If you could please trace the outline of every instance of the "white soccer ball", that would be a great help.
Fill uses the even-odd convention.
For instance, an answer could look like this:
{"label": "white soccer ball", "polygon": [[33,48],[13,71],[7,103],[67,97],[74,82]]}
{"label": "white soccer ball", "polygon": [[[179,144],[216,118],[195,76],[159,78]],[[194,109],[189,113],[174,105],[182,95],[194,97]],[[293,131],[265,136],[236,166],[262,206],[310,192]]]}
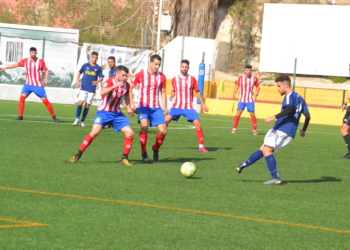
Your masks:
{"label": "white soccer ball", "polygon": [[185,162],[181,167],[181,171],[182,175],[186,177],[187,178],[192,178],[196,171],[196,166],[191,162]]}

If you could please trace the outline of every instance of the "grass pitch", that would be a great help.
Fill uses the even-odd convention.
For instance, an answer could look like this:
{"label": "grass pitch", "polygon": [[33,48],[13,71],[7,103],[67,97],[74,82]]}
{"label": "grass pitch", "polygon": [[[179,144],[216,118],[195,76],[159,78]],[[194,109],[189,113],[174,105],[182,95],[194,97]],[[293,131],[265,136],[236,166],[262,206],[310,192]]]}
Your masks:
{"label": "grass pitch", "polygon": [[[310,124],[305,139],[298,136],[291,143],[276,154],[277,166],[284,186],[266,186],[261,183],[270,178],[264,159],[246,169],[239,175],[234,171],[235,167],[261,146],[265,134],[272,124],[266,125],[262,120],[258,121],[259,136],[252,136],[250,119],[241,118],[236,134],[231,134],[232,117],[206,115],[200,115],[205,135],[205,145],[210,152],[202,153],[197,150],[197,141],[193,127],[182,118],[179,123],[171,122],[168,133],[160,152],[160,162],[145,164],[141,162],[140,146],[138,138],[139,128],[135,118],[130,118],[135,132],[134,144],[129,158],[133,166],[129,167],[119,163],[123,147],[123,135],[110,129],[102,131],[85,152],[82,158],[73,165],[68,159],[76,153],[85,135],[90,132],[96,107],[91,108],[85,127],[75,127],[70,124],[74,121],[76,106],[53,104],[55,111],[62,123],[54,124],[43,103],[26,103],[24,121],[15,121],[17,114],[17,102],[0,101],[1,154],[0,169],[0,249],[253,249],[350,249],[349,197],[350,183],[350,161],[338,158],[347,152],[338,127]],[[195,162],[198,171],[193,179],[186,179],[180,173],[181,164],[187,161]],[[156,129],[150,129],[148,137],[148,154],[152,158],[151,145],[155,142]]]}

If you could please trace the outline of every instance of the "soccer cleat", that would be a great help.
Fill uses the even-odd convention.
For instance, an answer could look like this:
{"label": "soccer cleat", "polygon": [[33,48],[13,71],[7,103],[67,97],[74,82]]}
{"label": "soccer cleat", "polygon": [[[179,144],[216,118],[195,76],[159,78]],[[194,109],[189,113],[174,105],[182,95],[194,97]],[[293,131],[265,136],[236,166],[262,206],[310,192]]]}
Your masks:
{"label": "soccer cleat", "polygon": [[200,147],[198,150],[198,151],[202,152],[206,152],[204,153],[209,152],[209,151],[204,147]]}
{"label": "soccer cleat", "polygon": [[270,180],[265,182],[262,184],[269,185],[281,185],[282,183],[283,182],[279,179],[272,179]]}
{"label": "soccer cleat", "polygon": [[231,132],[232,133],[236,133],[236,129],[234,127]]}
{"label": "soccer cleat", "polygon": [[77,162],[80,158],[81,156],[80,157],[77,153],[77,155],[74,155],[74,156],[70,158],[70,161],[73,163]]}
{"label": "soccer cleat", "polygon": [[143,152],[145,153],[142,153],[142,159],[144,162],[148,162],[149,160],[149,156],[148,158],[147,152]]}
{"label": "soccer cleat", "polygon": [[108,129],[112,127],[110,123],[106,125],[105,125],[103,129]]}
{"label": "soccer cleat", "polygon": [[23,120],[23,116],[18,116],[18,118],[14,119],[18,121]]}
{"label": "soccer cleat", "polygon": [[339,158],[343,159],[350,159],[350,153],[349,153],[345,155]]}
{"label": "soccer cleat", "polygon": [[235,169],[238,174],[240,174],[242,171],[246,166],[244,162],[240,164],[239,164],[237,168]]}
{"label": "soccer cleat", "polygon": [[60,123],[59,119],[55,118],[57,117],[52,117],[55,123]]}
{"label": "soccer cleat", "polygon": [[120,162],[121,163],[128,166],[132,166],[132,165],[128,159],[126,158],[122,158]]}
{"label": "soccer cleat", "polygon": [[85,127],[85,125],[84,121],[81,121],[80,125],[81,127]]}
{"label": "soccer cleat", "polygon": [[258,135],[258,132],[255,130],[253,130],[253,135]]}
{"label": "soccer cleat", "polygon": [[153,145],[152,147],[153,153],[153,157],[154,161],[158,161],[159,159],[159,150],[155,150]]}
{"label": "soccer cleat", "polygon": [[79,119],[76,119],[73,123],[73,124],[71,125],[76,126],[79,124]]}

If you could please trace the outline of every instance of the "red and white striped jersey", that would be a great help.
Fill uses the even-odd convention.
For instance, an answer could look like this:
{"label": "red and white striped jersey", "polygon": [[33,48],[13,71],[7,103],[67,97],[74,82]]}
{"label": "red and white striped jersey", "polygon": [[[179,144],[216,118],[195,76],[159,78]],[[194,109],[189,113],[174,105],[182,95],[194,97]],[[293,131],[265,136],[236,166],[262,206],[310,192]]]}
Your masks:
{"label": "red and white striped jersey", "polygon": [[43,86],[42,79],[42,71],[47,70],[46,64],[45,64],[44,60],[37,58],[36,62],[30,58],[26,58],[18,62],[18,66],[23,67],[25,67],[26,73],[26,80],[25,84],[36,86]]}
{"label": "red and white striped jersey", "polygon": [[147,69],[136,74],[132,80],[132,82],[136,88],[139,88],[139,94],[137,102],[138,102],[138,107],[143,107],[158,108],[162,106],[160,106],[159,97],[160,89],[166,88],[166,79],[165,75],[159,72],[155,74],[150,74]]}
{"label": "red and white striped jersey", "polygon": [[238,86],[240,86],[239,98],[239,102],[254,102],[254,86],[258,87],[259,85],[258,78],[255,76],[248,77],[245,75],[238,77]]}
{"label": "red and white striped jersey", "polygon": [[[98,108],[98,110],[116,112],[121,112],[120,105],[124,95],[128,95],[130,87],[129,83],[125,82],[124,82],[123,86],[115,88],[107,94],[102,96],[102,98]],[[117,84],[114,79],[115,78],[109,78],[102,86],[102,88],[106,88],[111,87],[116,84]]]}
{"label": "red and white striped jersey", "polygon": [[194,109],[193,102],[193,91],[194,91],[198,92],[199,90],[195,77],[188,75],[185,77],[178,75],[172,79],[172,89],[175,93],[175,98],[173,104],[173,108],[188,109]]}

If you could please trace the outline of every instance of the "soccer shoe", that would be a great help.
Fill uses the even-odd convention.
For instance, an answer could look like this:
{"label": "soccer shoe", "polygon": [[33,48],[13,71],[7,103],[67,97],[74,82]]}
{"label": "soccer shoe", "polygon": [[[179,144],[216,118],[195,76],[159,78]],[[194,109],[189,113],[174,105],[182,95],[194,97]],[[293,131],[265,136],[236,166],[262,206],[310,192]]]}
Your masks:
{"label": "soccer shoe", "polygon": [[236,133],[236,129],[234,127],[231,132],[232,133]]}
{"label": "soccer shoe", "polygon": [[270,180],[265,182],[262,184],[269,185],[281,185],[282,183],[283,182],[279,179],[272,179]]}
{"label": "soccer shoe", "polygon": [[149,160],[149,156],[148,158],[147,152],[143,152],[145,153],[142,153],[142,159],[144,162],[148,162]]}
{"label": "soccer shoe", "polygon": [[128,159],[126,158],[122,158],[120,162],[121,163],[128,166],[132,166],[132,165]]}
{"label": "soccer shoe", "polygon": [[209,152],[209,151],[204,147],[200,147],[198,150],[198,151],[202,152],[206,152],[204,153]]}
{"label": "soccer shoe", "polygon": [[81,127],[85,127],[85,125],[84,121],[81,121],[80,125]]}
{"label": "soccer shoe", "polygon": [[159,159],[159,150],[155,150],[153,145],[152,147],[153,153],[153,157],[154,161],[158,161]]}
{"label": "soccer shoe", "polygon": [[14,119],[18,121],[23,120],[23,116],[18,116],[18,118]]}
{"label": "soccer shoe", "polygon": [[349,153],[345,155],[339,158],[343,159],[350,159],[350,153]]}
{"label": "soccer shoe", "polygon": [[108,129],[112,127],[111,124],[106,124],[108,125],[105,125],[103,129]]}
{"label": "soccer shoe", "polygon": [[253,135],[258,135],[258,132],[255,130],[253,130]]}
{"label": "soccer shoe", "polygon": [[74,156],[70,158],[70,161],[73,163],[77,162],[80,158],[81,157],[77,154],[78,155],[74,155]]}
{"label": "soccer shoe", "polygon": [[235,169],[238,174],[240,174],[245,167],[246,167],[244,163],[240,163],[242,164],[239,164],[237,168]]}
{"label": "soccer shoe", "polygon": [[57,117],[52,117],[55,123],[60,123],[59,119],[55,118]]}
{"label": "soccer shoe", "polygon": [[73,124],[71,125],[76,126],[79,124],[79,119],[76,119],[73,123]]}

